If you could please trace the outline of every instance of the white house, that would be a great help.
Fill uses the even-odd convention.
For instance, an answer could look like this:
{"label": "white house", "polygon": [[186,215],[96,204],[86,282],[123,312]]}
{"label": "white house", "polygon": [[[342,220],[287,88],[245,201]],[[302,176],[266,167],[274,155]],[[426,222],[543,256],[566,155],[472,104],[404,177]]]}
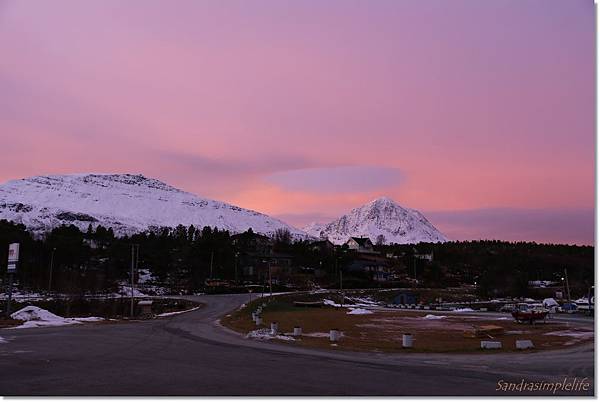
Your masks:
{"label": "white house", "polygon": [[356,237],[352,237],[345,243],[350,250],[355,250],[359,252],[373,252],[373,244],[369,238]]}

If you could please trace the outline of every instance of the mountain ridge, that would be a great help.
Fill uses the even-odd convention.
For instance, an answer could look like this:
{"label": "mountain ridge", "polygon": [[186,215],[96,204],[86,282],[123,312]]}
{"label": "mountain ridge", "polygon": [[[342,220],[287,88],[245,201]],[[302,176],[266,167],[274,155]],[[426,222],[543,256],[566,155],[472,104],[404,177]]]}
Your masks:
{"label": "mountain ridge", "polygon": [[161,181],[138,174],[112,174],[79,173],[75,174],[35,176],[8,181],[0,186],[0,218],[23,224],[34,233],[43,233],[63,224],[73,224],[83,230],[87,229],[88,225],[112,227],[117,235],[128,235],[155,227],[174,227],[180,224],[202,227],[209,226],[228,230],[233,233],[239,233],[251,228],[258,233],[273,235],[277,229],[288,229],[295,238],[306,238],[306,233],[280,220],[261,213],[223,202],[200,197],[169,185]]}

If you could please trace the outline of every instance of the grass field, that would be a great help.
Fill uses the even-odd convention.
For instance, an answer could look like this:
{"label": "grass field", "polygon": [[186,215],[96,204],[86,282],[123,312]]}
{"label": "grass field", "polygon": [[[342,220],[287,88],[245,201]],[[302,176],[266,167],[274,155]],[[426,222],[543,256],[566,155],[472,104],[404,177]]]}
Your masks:
{"label": "grass field", "polygon": [[[509,315],[497,317],[484,316],[466,312],[462,313],[419,311],[374,311],[370,314],[360,315],[350,315],[347,307],[294,307],[293,301],[298,295],[285,295],[274,298],[262,311],[263,325],[259,327],[252,321],[251,314],[263,301],[255,301],[249,305],[223,318],[222,324],[238,332],[245,334],[260,328],[268,328],[271,322],[278,321],[280,333],[290,336],[295,325],[302,328],[303,336],[285,342],[301,346],[321,348],[378,352],[475,352],[494,353],[480,350],[480,340],[502,341],[503,351],[516,351],[515,340],[531,340],[535,346],[535,350],[545,350],[570,346],[593,338],[593,333],[577,326],[549,322],[532,325],[515,323]],[[402,337],[403,333],[412,333],[415,346],[411,349],[402,349]],[[343,335],[339,342],[333,344],[329,341],[328,334],[330,329],[339,329]],[[490,325],[498,327],[491,335],[475,336],[475,330]],[[324,295],[310,295],[301,300],[314,300],[323,299]]]}

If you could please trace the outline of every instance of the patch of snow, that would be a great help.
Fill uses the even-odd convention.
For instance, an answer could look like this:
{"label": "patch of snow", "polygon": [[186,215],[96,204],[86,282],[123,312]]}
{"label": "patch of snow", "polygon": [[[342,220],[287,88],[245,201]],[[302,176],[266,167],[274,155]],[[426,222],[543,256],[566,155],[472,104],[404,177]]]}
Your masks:
{"label": "patch of snow", "polygon": [[321,332],[312,332],[314,333],[309,333],[303,334],[303,336],[310,337],[320,337],[329,338],[330,334],[329,333]]}
{"label": "patch of snow", "polygon": [[554,336],[558,336],[571,337],[583,339],[589,339],[594,337],[594,332],[592,331],[580,332],[574,331],[565,330],[561,331],[557,331],[545,333],[545,335]]}
{"label": "patch of snow", "polygon": [[[49,299],[49,298],[42,295],[36,292],[29,292],[25,291],[13,290],[12,295],[11,293],[11,298],[16,301],[37,301]],[[8,295],[4,293],[0,293],[0,299],[7,299]]]}
{"label": "patch of snow", "polygon": [[139,269],[138,272],[138,284],[144,284],[153,280],[153,276],[150,271],[151,270],[145,269]]}
{"label": "patch of snow", "polygon": [[296,340],[292,337],[284,335],[273,335],[270,329],[261,329],[250,331],[246,336],[246,338],[253,339],[264,340],[268,340],[275,339],[288,341],[292,341]]}
{"label": "patch of snow", "polygon": [[194,311],[200,308],[199,307],[195,307],[187,310],[171,312],[159,314],[158,313],[157,317],[165,317],[177,315],[193,311]]}
{"label": "patch of snow", "polygon": [[28,306],[10,315],[12,319],[23,321],[58,321],[65,319],[48,311],[35,306]]}
{"label": "patch of snow", "polygon": [[11,318],[25,322],[21,325],[10,329],[17,329],[43,327],[58,326],[81,324],[84,322],[91,322],[104,320],[103,318],[97,317],[69,318],[65,318],[54,314],[48,311],[35,306],[28,306],[24,308],[12,314],[11,313]]}
{"label": "patch of snow", "polygon": [[496,320],[510,320],[510,318],[508,317],[498,317],[500,318],[496,318]]}
{"label": "patch of snow", "polygon": [[8,343],[8,342],[5,338],[1,337],[0,338],[0,343]]}
{"label": "patch of snow", "polygon": [[429,320],[434,320],[445,319],[446,317],[447,316],[439,315],[428,314],[422,318]]}
{"label": "patch of snow", "polygon": [[[129,284],[122,283],[119,285],[119,289],[117,294],[114,294],[118,297],[119,296],[125,296],[130,297],[132,293],[131,290],[131,285]],[[134,286],[133,291],[133,296],[136,297],[148,297],[148,295],[139,290],[140,289]]]}
{"label": "patch of snow", "polygon": [[352,315],[362,315],[373,314],[373,312],[372,311],[361,308],[351,308],[350,311],[347,312],[347,314]]}
{"label": "patch of snow", "polygon": [[451,311],[455,312],[473,312],[474,310],[470,308],[457,308]]}
{"label": "patch of snow", "polygon": [[69,320],[75,320],[79,322],[96,322],[105,320],[104,318],[100,317],[95,317],[91,316],[93,317],[88,317],[70,318],[66,319]]}
{"label": "patch of snow", "polygon": [[323,301],[324,305],[326,305],[336,307],[341,307],[341,305],[333,301],[328,299],[324,299]]}

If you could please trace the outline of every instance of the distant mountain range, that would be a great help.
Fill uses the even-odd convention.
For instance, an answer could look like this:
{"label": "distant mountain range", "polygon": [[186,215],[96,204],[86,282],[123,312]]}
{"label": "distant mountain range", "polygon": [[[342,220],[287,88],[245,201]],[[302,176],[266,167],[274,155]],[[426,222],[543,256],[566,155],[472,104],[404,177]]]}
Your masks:
{"label": "distant mountain range", "polygon": [[240,233],[252,228],[255,232],[271,236],[279,229],[288,229],[295,239],[316,238],[327,238],[335,244],[342,244],[351,236],[368,237],[375,243],[381,235],[386,243],[410,243],[447,241],[446,237],[430,224],[424,216],[415,210],[404,208],[388,198],[381,198],[356,209],[328,224],[312,224],[300,230],[280,220],[261,213],[218,201],[202,198],[175,188],[158,180],[130,174],[75,174],[67,175],[36,176],[24,179],[8,181],[0,186],[0,218],[23,224],[34,233],[41,234],[63,224],[72,224],[86,231],[89,225],[111,227],[117,235],[127,235],[155,228],[193,225],[200,228],[207,226],[228,230],[232,233]]}

